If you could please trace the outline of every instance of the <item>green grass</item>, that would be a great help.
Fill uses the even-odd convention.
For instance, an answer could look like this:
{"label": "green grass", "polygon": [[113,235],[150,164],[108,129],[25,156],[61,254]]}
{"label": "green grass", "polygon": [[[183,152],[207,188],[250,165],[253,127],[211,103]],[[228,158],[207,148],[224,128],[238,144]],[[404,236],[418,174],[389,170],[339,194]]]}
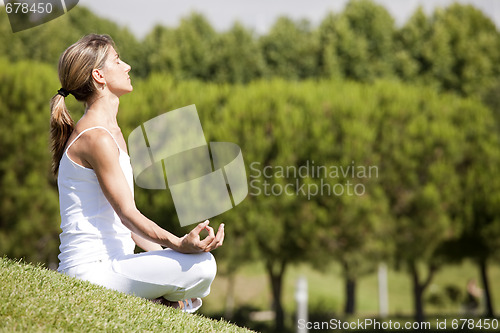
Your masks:
{"label": "green grass", "polygon": [[250,332],[249,330],[233,325],[225,321],[209,319],[200,315],[185,314],[178,310],[153,303],[144,299],[113,291],[78,280],[41,267],[15,261],[5,258],[0,258],[0,332],[10,332],[15,331],[28,332],[73,331],[154,332]]}
{"label": "green grass", "polygon": [[[83,281],[77,280],[41,267],[0,258],[0,332],[25,331],[33,332],[60,331],[111,331],[124,332],[134,331],[167,332],[250,332],[245,329],[221,320],[214,320],[198,315],[185,314],[177,310],[157,305],[143,299],[108,290]],[[287,315],[287,326],[291,332],[294,326],[292,316],[295,310],[294,289],[297,278],[302,275],[307,277],[309,285],[309,314],[320,313],[327,318],[342,318],[343,284],[339,267],[333,263],[320,272],[306,264],[290,267],[285,276],[283,302]],[[460,303],[447,300],[444,291],[448,285],[464,292],[467,279],[474,278],[479,281],[477,267],[468,261],[458,265],[448,265],[438,272],[426,295],[426,299],[432,294],[441,296],[442,304],[435,304],[427,300],[425,308],[429,320],[434,323],[437,318],[464,318]],[[235,310],[245,305],[257,310],[269,310],[271,302],[268,279],[261,264],[253,264],[242,267],[238,272],[235,281]],[[389,301],[390,309],[389,320],[412,320],[412,300],[410,279],[406,273],[389,270]],[[359,278],[357,297],[357,313],[351,319],[376,317],[378,312],[377,297],[377,278],[375,273]],[[219,273],[212,286],[212,292],[205,300],[200,313],[218,318],[224,311],[227,288],[227,279]],[[492,264],[488,270],[494,306],[500,304],[500,267]],[[260,330],[273,325],[269,322],[264,326],[244,321],[244,326],[250,325]]]}

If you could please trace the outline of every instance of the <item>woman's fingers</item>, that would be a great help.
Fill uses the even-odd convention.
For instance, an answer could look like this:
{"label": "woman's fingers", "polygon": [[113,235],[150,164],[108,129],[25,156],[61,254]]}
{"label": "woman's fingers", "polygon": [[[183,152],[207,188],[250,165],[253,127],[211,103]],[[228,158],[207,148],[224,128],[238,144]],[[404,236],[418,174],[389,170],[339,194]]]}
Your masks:
{"label": "woman's fingers", "polygon": [[224,243],[223,242],[225,235],[224,228],[224,224],[222,224],[219,226],[219,230],[217,235],[219,236],[220,233],[220,237],[218,246],[220,246]]}
{"label": "woman's fingers", "polygon": [[205,220],[204,222],[198,224],[191,232],[193,232],[197,235],[199,235],[201,231],[207,227],[209,223],[209,220]]}
{"label": "woman's fingers", "polygon": [[[207,246],[205,250],[206,252],[211,251],[215,249],[221,245],[224,237],[224,226],[222,223],[219,227],[217,234],[211,241]],[[212,232],[213,234],[213,229]]]}
{"label": "woman's fingers", "polygon": [[196,227],[192,229],[190,233],[189,232],[191,246],[193,247],[194,252],[204,251],[205,247],[205,245],[201,242],[200,241],[200,237],[199,235],[202,230],[207,228],[208,224],[209,224],[209,220],[199,223]]}
{"label": "woman's fingers", "polygon": [[213,229],[212,227],[207,225],[205,228],[208,232],[208,236],[206,237],[214,237],[215,239],[215,234]]}
{"label": "woman's fingers", "polygon": [[202,246],[204,251],[210,251],[209,246],[210,248],[210,245],[213,241],[215,238],[215,236],[213,228],[207,225],[205,228],[208,232],[208,234],[201,242]]}
{"label": "woman's fingers", "polygon": [[219,226],[218,231],[216,237],[216,247],[222,245],[224,237],[224,225],[223,223]]}

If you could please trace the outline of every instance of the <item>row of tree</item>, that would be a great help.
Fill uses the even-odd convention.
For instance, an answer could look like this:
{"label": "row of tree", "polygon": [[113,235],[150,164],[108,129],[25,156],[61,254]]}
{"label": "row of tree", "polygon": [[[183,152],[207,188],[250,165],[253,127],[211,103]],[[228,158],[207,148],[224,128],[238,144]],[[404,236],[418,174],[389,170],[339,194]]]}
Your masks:
{"label": "row of tree", "polygon": [[[240,144],[246,164],[251,193],[244,202],[213,220],[226,222],[227,241],[217,254],[223,272],[230,273],[246,261],[257,260],[265,264],[272,288],[278,330],[282,328],[284,315],[281,304],[282,284],[287,267],[301,261],[324,263],[333,260],[341,264],[346,282],[347,302],[353,304],[356,280],[364,274],[373,271],[377,263],[383,261],[407,270],[413,280],[415,308],[419,320],[423,315],[423,295],[435,272],[447,263],[469,257],[477,262],[487,291],[487,262],[500,254],[500,182],[496,176],[496,167],[500,161],[498,133],[489,109],[476,101],[438,93],[431,87],[411,86],[395,81],[377,81],[373,85],[331,80],[292,82],[280,79],[256,81],[245,86],[194,81],[179,81],[171,76],[155,74],[136,83],[134,92],[123,97],[118,118],[125,135],[142,123],[164,112],[196,103],[207,141],[226,141]],[[10,62],[4,59],[0,63],[0,253],[37,262],[57,264],[59,224],[57,188],[49,170],[50,158],[48,139],[49,99],[59,87],[56,71],[51,66],[29,62]],[[136,201],[141,211],[161,225],[181,235],[187,230],[180,227],[169,192],[136,189]],[[66,98],[75,118],[80,116],[81,108],[72,98]]]}
{"label": "row of tree", "polygon": [[341,13],[328,13],[317,27],[305,20],[295,21],[285,17],[279,18],[267,33],[259,36],[237,22],[229,31],[217,32],[203,16],[195,13],[182,19],[178,27],[172,28],[158,25],[140,42],[128,31],[109,21],[97,17],[84,7],[79,6],[60,18],[36,28],[12,34],[5,13],[0,12],[0,53],[12,60],[29,58],[55,65],[59,56],[64,49],[83,35],[92,31],[109,34],[115,39],[124,59],[132,64],[134,76],[145,77],[154,72],[165,72],[181,79],[197,79],[216,82],[247,83],[258,78],[279,77],[287,79],[323,78],[348,79],[367,83],[379,78],[397,78],[409,82],[418,81],[445,91],[453,91],[463,95],[485,95],[497,86],[500,72],[500,36],[493,22],[480,11],[471,5],[454,4],[444,9],[438,9],[428,17],[420,7],[403,27],[396,27],[393,19],[386,9],[370,0],[350,0]]}

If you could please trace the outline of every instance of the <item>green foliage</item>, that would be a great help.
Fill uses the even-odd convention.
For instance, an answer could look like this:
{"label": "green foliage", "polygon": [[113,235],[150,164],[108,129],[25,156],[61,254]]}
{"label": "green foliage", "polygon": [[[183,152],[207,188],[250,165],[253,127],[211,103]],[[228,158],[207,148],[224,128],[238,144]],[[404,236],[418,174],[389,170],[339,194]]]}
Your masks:
{"label": "green foliage", "polygon": [[436,10],[432,17],[426,18],[421,7],[399,32],[397,40],[400,44],[399,54],[401,58],[399,73],[405,79],[410,80],[417,79],[428,83],[433,82],[445,90],[454,91],[467,96],[485,93],[495,84],[499,71],[498,65],[500,36],[493,22],[477,9],[470,5],[454,4],[443,10]]}
{"label": "green foliage", "polygon": [[259,77],[263,76],[266,70],[263,56],[254,36],[241,25],[237,23],[229,31],[218,35],[215,39],[212,47],[211,58],[209,69],[210,74],[209,79],[216,82],[243,83],[247,83]]}
{"label": "green foliage", "polygon": [[386,87],[378,92],[378,103],[381,122],[378,126],[377,150],[381,153],[381,182],[387,195],[396,224],[396,235],[397,257],[404,262],[421,259],[428,260],[432,258],[434,250],[444,237],[451,237],[455,228],[447,210],[454,205],[457,199],[455,195],[459,190],[458,183],[459,174],[455,171],[462,158],[461,148],[465,143],[465,138],[458,127],[452,125],[457,100],[440,97],[430,89],[411,89],[406,92],[396,87]]}
{"label": "green foliage", "polygon": [[396,48],[396,59],[395,70],[399,77],[406,81],[418,80],[420,76],[423,72],[427,71],[430,66],[431,59],[427,59],[424,55],[425,44],[429,37],[432,31],[431,22],[426,16],[422,7],[419,7],[412,16],[400,30],[396,32],[395,40]]}
{"label": "green foliage", "polygon": [[184,79],[196,78],[208,81],[239,83],[245,83],[262,75],[265,70],[265,64],[257,44],[252,34],[239,24],[235,24],[232,29],[225,33],[217,34],[213,31],[208,22],[200,14],[192,14],[190,18],[185,19],[177,29],[167,28],[160,26],[156,26],[151,33],[146,36],[144,43],[145,51],[148,55],[147,59],[148,69],[151,73],[166,73],[177,78]]}
{"label": "green foliage", "polygon": [[201,14],[193,13],[189,16],[182,19],[180,25],[175,29],[171,29],[158,26],[145,38],[145,48],[149,56],[149,69],[154,72],[169,72],[180,78],[187,79],[198,78],[196,79],[210,80],[210,75],[209,68],[211,64],[211,60],[214,40],[217,36],[210,24]]}
{"label": "green foliage", "polygon": [[474,93],[483,91],[491,86],[499,73],[498,63],[500,59],[500,37],[493,22],[487,18],[477,9],[470,5],[466,6],[460,6],[455,4],[447,8],[442,15],[436,15],[435,22],[435,26],[443,25],[445,30],[450,34],[450,48],[454,58],[452,62],[453,75],[447,80],[443,80],[445,88],[460,92],[465,95],[470,95]]}
{"label": "green foliage", "polygon": [[[472,258],[479,262],[500,255],[500,226],[499,222],[500,212],[500,183],[496,178],[497,167],[500,162],[500,155],[498,131],[492,116],[486,109],[479,109],[472,113],[468,113],[463,110],[458,114],[456,120],[464,129],[464,135],[467,139],[464,149],[463,161],[461,165],[462,176],[460,182],[462,193],[460,204],[455,213],[462,219],[462,232],[459,239],[459,248],[455,255]],[[475,130],[465,124],[473,121],[481,125]]]}
{"label": "green foliage", "polygon": [[309,23],[305,20],[296,23],[290,19],[285,17],[281,17],[276,22],[267,35],[261,37],[260,42],[262,50],[270,75],[290,79],[301,79],[317,75],[317,56],[318,44],[317,35],[312,30]]}
{"label": "green foliage", "polygon": [[[379,77],[386,77],[391,76],[393,69],[393,60],[394,46],[393,38],[395,31],[394,20],[383,6],[375,4],[372,0],[350,0],[341,16],[347,21],[348,28],[353,34],[353,44],[357,45],[356,49],[362,57],[359,59],[354,58],[350,59],[350,66],[345,66],[346,69],[355,66],[359,66],[358,73],[353,78],[363,81]],[[346,30],[347,35],[343,36],[344,43],[348,42],[349,35]]]}
{"label": "green foliage", "polygon": [[46,65],[29,62],[10,63],[4,59],[0,59],[0,217],[0,253],[19,258],[24,256],[27,260],[54,263],[58,252],[59,217],[58,208],[58,199],[53,178],[50,173],[49,128],[49,113],[48,101],[57,89],[56,73]]}
{"label": "green foliage", "polygon": [[340,78],[342,74],[342,70],[340,66],[340,59],[337,50],[338,44],[337,27],[338,17],[332,13],[329,13],[322,21],[318,29],[319,39],[318,64],[319,76],[329,78]]}

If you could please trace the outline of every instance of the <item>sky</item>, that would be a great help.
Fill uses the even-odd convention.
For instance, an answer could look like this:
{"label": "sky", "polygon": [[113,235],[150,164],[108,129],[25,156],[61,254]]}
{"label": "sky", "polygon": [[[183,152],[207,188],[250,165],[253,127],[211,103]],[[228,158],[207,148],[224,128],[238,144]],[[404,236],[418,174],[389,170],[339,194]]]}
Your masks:
{"label": "sky", "polygon": [[[229,29],[237,19],[245,26],[260,34],[266,33],[278,17],[284,15],[294,19],[308,18],[313,24],[318,24],[326,15],[329,11],[341,12],[348,0],[141,0],[79,0],[79,6],[86,6],[99,16],[107,18],[122,26],[126,26],[139,38],[143,37],[157,24],[172,27],[177,26],[181,18],[186,16],[193,11],[202,13],[210,22],[215,29],[222,31]],[[500,29],[500,0],[373,0],[385,7],[396,21],[397,26],[402,25],[413,13],[420,4],[428,14],[433,12],[435,7],[445,7],[455,2],[472,4],[482,11],[494,21]]]}

